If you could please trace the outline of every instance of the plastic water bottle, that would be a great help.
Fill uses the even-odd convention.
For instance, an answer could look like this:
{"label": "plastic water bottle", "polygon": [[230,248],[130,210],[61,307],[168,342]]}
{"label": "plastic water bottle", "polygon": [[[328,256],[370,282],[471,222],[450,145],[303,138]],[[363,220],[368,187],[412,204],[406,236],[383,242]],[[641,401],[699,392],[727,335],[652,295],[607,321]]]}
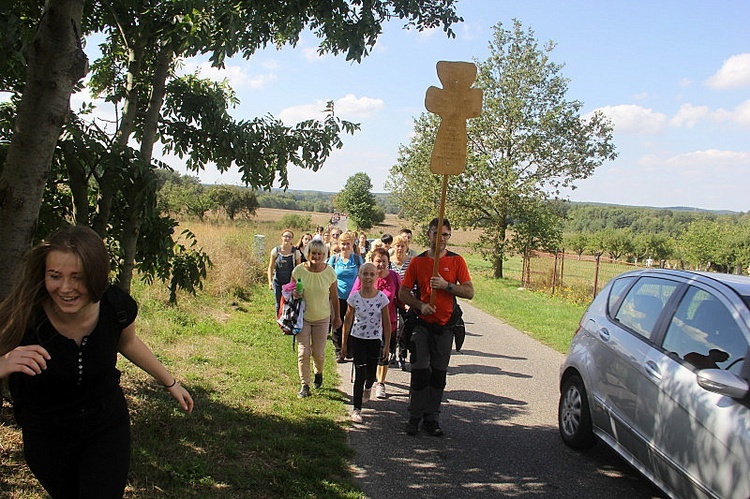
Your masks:
{"label": "plastic water bottle", "polygon": [[[302,294],[303,292],[303,284],[300,278],[296,282],[296,287],[295,289],[298,294]],[[299,334],[301,331],[301,329],[295,325],[293,329],[293,334]]]}

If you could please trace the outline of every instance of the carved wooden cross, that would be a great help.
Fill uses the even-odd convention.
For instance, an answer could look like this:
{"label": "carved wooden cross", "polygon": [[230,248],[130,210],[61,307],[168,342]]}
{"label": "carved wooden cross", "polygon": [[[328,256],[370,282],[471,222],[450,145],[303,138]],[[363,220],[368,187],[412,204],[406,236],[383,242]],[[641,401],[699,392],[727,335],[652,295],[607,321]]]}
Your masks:
{"label": "carved wooden cross", "polygon": [[473,63],[439,61],[437,65],[438,77],[443,85],[443,89],[432,86],[426,92],[425,105],[428,111],[437,114],[442,118],[438,131],[432,154],[430,167],[432,172],[438,174],[453,175],[460,174],[465,168],[467,149],[467,141],[466,120],[480,115],[482,106],[483,94],[481,89],[470,88],[476,77],[477,69]]}
{"label": "carved wooden cross", "polygon": [[[467,152],[467,137],[466,120],[481,115],[483,90],[470,87],[476,78],[477,68],[473,63],[440,61],[437,65],[438,76],[444,88],[442,89],[432,86],[427,89],[425,100],[425,106],[427,110],[440,116],[441,120],[432,153],[430,165],[431,171],[436,174],[443,174],[441,197],[437,230],[433,250],[434,258],[433,276],[438,276],[439,250],[444,217],[448,175],[456,175],[462,173],[465,167]],[[435,293],[431,293],[430,304],[435,305]]]}

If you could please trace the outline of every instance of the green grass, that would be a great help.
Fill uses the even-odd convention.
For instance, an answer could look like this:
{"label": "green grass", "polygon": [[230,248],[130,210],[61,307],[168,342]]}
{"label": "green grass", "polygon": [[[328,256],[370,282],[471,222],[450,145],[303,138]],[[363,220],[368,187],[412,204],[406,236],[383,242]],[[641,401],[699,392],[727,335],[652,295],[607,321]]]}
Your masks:
{"label": "green grass", "polygon": [[475,289],[475,298],[471,301],[473,305],[498,318],[548,346],[562,353],[566,353],[585,307],[549,297],[543,294],[525,289],[521,289],[518,281],[503,279],[494,279],[485,275],[472,275],[472,278]]}
{"label": "green grass", "polygon": [[586,308],[586,304],[577,304],[559,297],[551,297],[548,293],[520,288],[521,258],[515,257],[504,263],[504,276],[518,276],[518,279],[512,278],[496,279],[492,277],[492,269],[490,264],[477,255],[468,255],[466,259],[472,274],[472,280],[475,290],[475,296],[471,304],[496,317],[544,344],[562,353],[566,353],[573,335],[577,329],[579,321]]}

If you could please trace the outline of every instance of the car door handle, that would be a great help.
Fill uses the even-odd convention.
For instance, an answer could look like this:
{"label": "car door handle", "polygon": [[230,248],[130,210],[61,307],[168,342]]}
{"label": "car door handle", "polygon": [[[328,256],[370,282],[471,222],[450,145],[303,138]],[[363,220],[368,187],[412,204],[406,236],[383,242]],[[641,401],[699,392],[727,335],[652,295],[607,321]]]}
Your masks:
{"label": "car door handle", "polygon": [[662,380],[662,375],[660,370],[657,364],[653,361],[648,360],[645,365],[645,369],[649,376],[653,378],[658,381]]}
{"label": "car door handle", "polygon": [[605,328],[600,328],[598,331],[599,337],[604,341],[609,341],[610,337],[610,335],[609,331]]}

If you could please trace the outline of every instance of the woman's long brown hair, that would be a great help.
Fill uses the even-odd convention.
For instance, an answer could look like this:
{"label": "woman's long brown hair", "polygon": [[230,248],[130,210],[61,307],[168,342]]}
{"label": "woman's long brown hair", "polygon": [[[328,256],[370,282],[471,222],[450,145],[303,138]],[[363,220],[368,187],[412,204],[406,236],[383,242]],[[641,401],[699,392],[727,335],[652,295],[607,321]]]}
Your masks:
{"label": "woman's long brown hair", "polygon": [[45,286],[46,260],[49,253],[53,251],[61,251],[75,254],[80,260],[84,275],[84,281],[93,302],[98,302],[109,284],[109,257],[101,237],[93,230],[84,226],[66,226],[55,233],[28,252],[16,276],[15,283],[11,292],[0,304],[0,355],[3,355],[19,345],[33,318],[49,295]]}

